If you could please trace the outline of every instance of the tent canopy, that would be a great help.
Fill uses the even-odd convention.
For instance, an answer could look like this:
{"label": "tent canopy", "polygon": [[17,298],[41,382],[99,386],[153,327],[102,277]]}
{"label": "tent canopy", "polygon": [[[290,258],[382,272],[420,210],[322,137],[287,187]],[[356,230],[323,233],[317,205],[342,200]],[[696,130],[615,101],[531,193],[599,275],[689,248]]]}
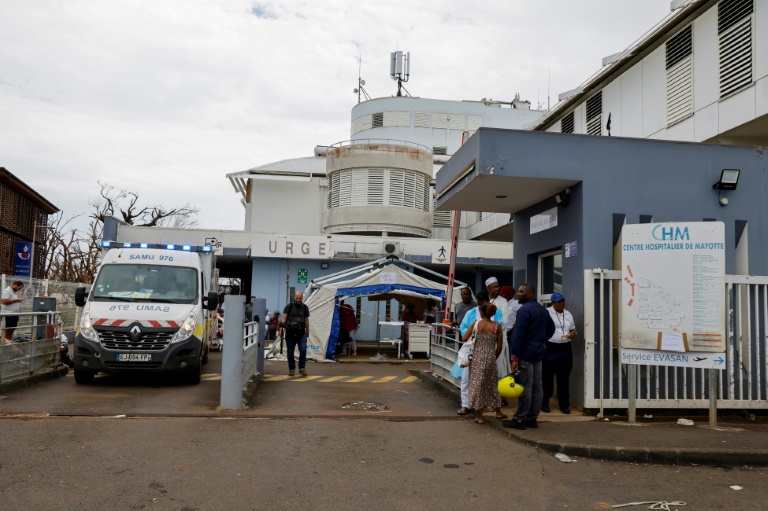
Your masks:
{"label": "tent canopy", "polygon": [[[438,309],[443,308],[445,301],[446,284],[427,279],[409,272],[390,262],[381,266],[363,265],[359,270],[362,274],[344,281],[316,284],[305,301],[309,309],[312,325],[307,344],[307,356],[319,360],[332,358],[335,352],[340,325],[338,311],[338,302],[346,298],[367,296],[369,300],[385,300],[394,299],[406,304],[415,304],[418,310],[424,309],[428,300],[435,300]],[[460,301],[461,286],[453,290],[452,304]],[[353,274],[355,269],[351,269],[347,274]]]}

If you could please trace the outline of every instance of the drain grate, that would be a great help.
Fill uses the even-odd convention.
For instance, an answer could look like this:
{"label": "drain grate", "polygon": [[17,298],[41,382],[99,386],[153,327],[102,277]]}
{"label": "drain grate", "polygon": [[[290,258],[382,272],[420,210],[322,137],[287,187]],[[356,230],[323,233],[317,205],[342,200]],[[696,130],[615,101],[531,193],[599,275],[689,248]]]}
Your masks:
{"label": "drain grate", "polygon": [[389,411],[390,409],[389,405],[385,404],[369,402],[361,401],[359,402],[349,402],[342,404],[342,409],[349,410],[370,411],[368,412],[379,411]]}

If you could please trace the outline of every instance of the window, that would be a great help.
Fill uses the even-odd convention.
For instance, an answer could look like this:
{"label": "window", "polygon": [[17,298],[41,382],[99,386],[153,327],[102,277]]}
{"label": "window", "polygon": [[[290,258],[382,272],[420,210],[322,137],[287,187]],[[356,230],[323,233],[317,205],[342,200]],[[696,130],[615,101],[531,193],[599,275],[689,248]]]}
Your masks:
{"label": "window", "polygon": [[547,305],[550,303],[550,297],[553,292],[562,292],[563,289],[562,284],[562,251],[559,250],[543,254],[539,258],[539,287],[538,291],[540,304]]}
{"label": "window", "polygon": [[753,75],[752,34],[753,0],[721,0],[718,4],[718,26],[719,48],[720,82],[720,97],[723,98],[752,84]]}
{"label": "window", "polygon": [[692,115],[693,111],[692,38],[692,25],[689,25],[666,43],[667,105],[667,124],[671,125]]}
{"label": "window", "polygon": [[587,134],[600,136],[601,134],[602,92],[600,91],[587,100],[586,105]]}

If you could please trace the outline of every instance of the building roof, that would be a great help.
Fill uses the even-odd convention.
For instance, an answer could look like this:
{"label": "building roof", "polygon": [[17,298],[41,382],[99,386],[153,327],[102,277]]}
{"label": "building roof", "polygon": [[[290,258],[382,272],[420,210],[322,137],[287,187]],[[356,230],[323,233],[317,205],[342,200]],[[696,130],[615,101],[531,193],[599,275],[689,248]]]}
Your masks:
{"label": "building roof", "polygon": [[7,186],[29,200],[47,214],[52,214],[56,213],[60,210],[31,187],[25,183],[5,168],[0,167],[0,182]]}
{"label": "building roof", "polygon": [[249,202],[248,185],[248,180],[263,179],[276,180],[305,180],[326,175],[326,159],[323,155],[281,160],[227,175],[236,193],[240,193],[244,202]]}
{"label": "building roof", "polygon": [[670,4],[673,11],[623,51],[605,58],[603,67],[596,72],[578,87],[559,95],[560,101],[552,109],[537,120],[529,125],[528,129],[535,130],[545,130],[585,99],[598,91],[619,76],[630,66],[639,61],[673,35],[673,31],[682,23],[688,22],[696,15],[696,11],[702,10],[714,4],[716,0],[675,0]]}

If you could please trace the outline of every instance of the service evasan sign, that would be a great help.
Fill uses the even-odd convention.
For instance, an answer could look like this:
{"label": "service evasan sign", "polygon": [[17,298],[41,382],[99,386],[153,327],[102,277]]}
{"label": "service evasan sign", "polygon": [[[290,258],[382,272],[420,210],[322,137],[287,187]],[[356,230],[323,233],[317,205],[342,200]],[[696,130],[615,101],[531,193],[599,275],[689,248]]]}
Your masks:
{"label": "service evasan sign", "polygon": [[648,365],[665,365],[707,368],[725,368],[724,352],[726,348],[725,315],[725,228],[723,222],[691,222],[624,225],[622,232],[621,363]]}

